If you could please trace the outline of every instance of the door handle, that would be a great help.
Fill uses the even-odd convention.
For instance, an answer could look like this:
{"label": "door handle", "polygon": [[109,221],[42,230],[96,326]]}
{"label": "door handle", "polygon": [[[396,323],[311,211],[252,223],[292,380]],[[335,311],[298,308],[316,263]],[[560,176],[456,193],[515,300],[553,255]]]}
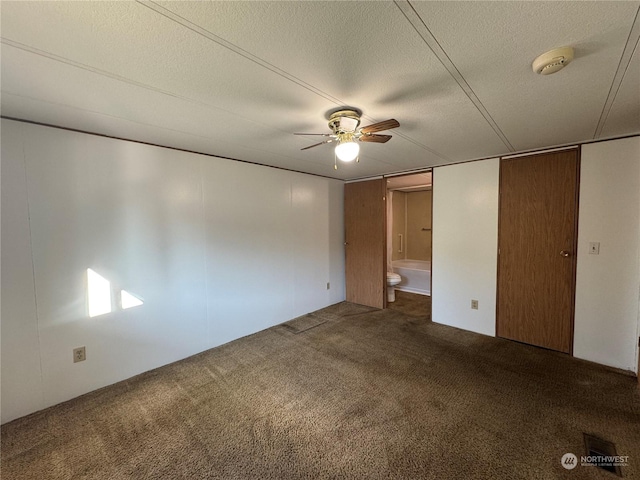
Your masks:
{"label": "door handle", "polygon": [[570,252],[566,251],[567,250],[562,250],[560,253],[561,256],[564,257],[569,257],[571,255]]}

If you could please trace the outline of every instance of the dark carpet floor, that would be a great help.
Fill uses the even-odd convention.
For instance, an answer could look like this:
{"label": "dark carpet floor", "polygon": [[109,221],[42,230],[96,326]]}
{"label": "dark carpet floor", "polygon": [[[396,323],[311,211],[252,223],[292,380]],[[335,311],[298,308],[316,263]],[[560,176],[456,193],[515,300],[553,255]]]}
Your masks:
{"label": "dark carpet floor", "polygon": [[395,295],[396,299],[395,302],[388,302],[388,308],[410,316],[420,317],[426,320],[431,320],[431,296],[422,295],[396,290]]}
{"label": "dark carpet floor", "polygon": [[617,478],[612,474],[588,465],[565,471],[559,459],[568,452],[584,456],[583,431],[614,442],[620,455],[628,456],[629,465],[622,469],[625,478],[640,478],[640,398],[636,379],[612,370],[541,349],[431,323],[426,316],[405,314],[393,308],[381,311],[344,302],[144,374],[4,425],[1,433],[2,479],[341,479],[574,479]]}

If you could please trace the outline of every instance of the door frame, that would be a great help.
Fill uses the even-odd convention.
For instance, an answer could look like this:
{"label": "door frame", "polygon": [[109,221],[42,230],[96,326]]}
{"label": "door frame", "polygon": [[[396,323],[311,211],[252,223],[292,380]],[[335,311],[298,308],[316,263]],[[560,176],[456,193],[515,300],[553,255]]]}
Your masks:
{"label": "door frame", "polygon": [[[429,173],[431,174],[431,203],[430,208],[431,228],[429,233],[431,244],[430,267],[430,290],[431,292],[429,296],[432,300],[433,290],[433,285],[432,283],[433,273],[433,213],[434,203],[433,198],[435,167],[429,167],[416,171],[408,172],[397,174],[392,174],[383,176],[385,183],[385,202],[386,200],[388,190],[386,187],[387,180],[391,178],[403,177]],[[385,232],[387,232],[389,227],[385,209]],[[386,278],[385,281],[385,308],[387,308],[386,283]],[[385,247],[385,270],[387,266],[386,256],[387,250]],[[431,307],[429,313],[431,316],[432,311]]]}

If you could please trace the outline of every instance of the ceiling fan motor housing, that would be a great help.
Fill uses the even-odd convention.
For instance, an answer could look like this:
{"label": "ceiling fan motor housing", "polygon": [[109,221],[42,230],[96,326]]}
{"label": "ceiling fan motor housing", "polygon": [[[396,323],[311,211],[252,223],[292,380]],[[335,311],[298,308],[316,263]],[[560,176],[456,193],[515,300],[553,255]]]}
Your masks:
{"label": "ceiling fan motor housing", "polygon": [[353,110],[338,110],[330,116],[328,124],[330,129],[337,135],[342,133],[355,132],[360,123],[360,117],[359,113]]}

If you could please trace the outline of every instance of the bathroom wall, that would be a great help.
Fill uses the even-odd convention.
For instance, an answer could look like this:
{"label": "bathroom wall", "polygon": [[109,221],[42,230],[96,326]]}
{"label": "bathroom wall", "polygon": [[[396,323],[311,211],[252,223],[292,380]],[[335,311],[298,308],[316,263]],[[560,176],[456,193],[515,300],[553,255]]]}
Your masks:
{"label": "bathroom wall", "polygon": [[[2,119],[2,253],[1,397],[2,423],[238,338],[344,299],[343,182],[275,169]],[[86,268],[91,268],[110,281],[115,296],[122,288],[144,299],[143,305],[123,310],[114,296],[112,312],[90,318],[87,311]],[[72,348],[86,346],[86,362],[72,362]]]}
{"label": "bathroom wall", "polygon": [[393,211],[392,231],[393,245],[393,252],[392,259],[395,260],[408,258],[406,256],[406,240],[407,236],[406,221],[406,193],[399,191],[393,191],[392,197]]}
{"label": "bathroom wall", "polygon": [[[431,231],[423,228],[431,229],[432,193],[429,189],[428,191],[409,192],[393,191],[393,220],[392,225],[393,251],[393,260],[403,259],[426,260],[431,260]],[[400,236],[402,234],[402,246]]]}
{"label": "bathroom wall", "polygon": [[431,189],[426,191],[406,192],[406,209],[407,213],[406,218],[406,258],[417,260],[431,260],[432,241],[431,237],[432,193]]}

